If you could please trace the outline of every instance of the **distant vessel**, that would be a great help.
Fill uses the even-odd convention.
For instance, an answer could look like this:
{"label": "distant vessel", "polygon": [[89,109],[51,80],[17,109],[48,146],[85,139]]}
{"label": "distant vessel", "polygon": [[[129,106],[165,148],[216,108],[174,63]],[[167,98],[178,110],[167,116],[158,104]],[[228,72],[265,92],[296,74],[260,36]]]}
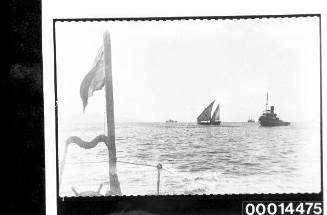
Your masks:
{"label": "distant vessel", "polygon": [[254,123],[256,121],[254,119],[250,118],[249,120],[248,118],[248,123]]}
{"label": "distant vessel", "polygon": [[274,106],[270,106],[270,110],[267,109],[268,107],[268,93],[267,91],[266,109],[260,118],[259,117],[259,122],[261,126],[268,126],[266,127],[275,126],[286,126],[290,125],[290,122],[285,122],[281,120],[277,117],[277,115],[274,111]]}
{"label": "distant vessel", "polygon": [[220,105],[219,103],[215,110],[212,116],[211,115],[212,108],[215,101],[215,100],[209,104],[204,110],[197,118],[197,124],[204,125],[219,125],[221,124],[220,117]]}
{"label": "distant vessel", "polygon": [[167,123],[177,123],[177,121],[169,119],[170,120],[164,121]]}

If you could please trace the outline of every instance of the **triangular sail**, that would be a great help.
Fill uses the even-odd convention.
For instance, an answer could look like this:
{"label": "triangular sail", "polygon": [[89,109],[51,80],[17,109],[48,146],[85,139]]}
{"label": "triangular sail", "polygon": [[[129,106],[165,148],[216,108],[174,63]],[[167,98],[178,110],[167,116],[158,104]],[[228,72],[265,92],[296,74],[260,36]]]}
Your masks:
{"label": "triangular sail", "polygon": [[211,119],[211,121],[214,121],[215,122],[220,120],[220,105],[219,103],[215,110]]}
{"label": "triangular sail", "polygon": [[214,101],[208,105],[202,113],[198,116],[197,121],[210,121],[211,119],[211,113],[214,102]]}

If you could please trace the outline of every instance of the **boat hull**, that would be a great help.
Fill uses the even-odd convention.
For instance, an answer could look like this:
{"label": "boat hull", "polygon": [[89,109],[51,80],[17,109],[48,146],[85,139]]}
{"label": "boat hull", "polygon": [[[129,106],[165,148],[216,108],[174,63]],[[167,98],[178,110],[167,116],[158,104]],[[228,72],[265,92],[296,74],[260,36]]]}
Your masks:
{"label": "boat hull", "polygon": [[262,118],[259,121],[260,125],[266,127],[281,126],[286,126],[290,125],[290,122],[286,122],[279,120],[269,120]]}
{"label": "boat hull", "polygon": [[202,125],[220,125],[221,123],[221,121],[203,121],[201,122],[197,122],[197,124]]}

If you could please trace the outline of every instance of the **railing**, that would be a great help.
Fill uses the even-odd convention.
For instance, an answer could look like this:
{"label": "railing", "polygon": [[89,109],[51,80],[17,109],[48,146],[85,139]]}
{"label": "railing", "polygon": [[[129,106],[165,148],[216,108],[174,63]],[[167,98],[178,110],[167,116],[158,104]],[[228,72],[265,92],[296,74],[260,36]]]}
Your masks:
{"label": "railing", "polygon": [[[104,135],[99,135],[91,141],[89,142],[85,141],[78,137],[74,136],[67,139],[66,142],[63,158],[62,162],[61,162],[59,178],[59,189],[60,187],[63,179],[63,175],[64,169],[66,162],[66,157],[68,152],[68,148],[70,144],[75,144],[80,147],[86,149],[91,149],[95,147],[98,143],[103,142],[107,145],[108,138]],[[161,172],[162,170],[167,172],[175,176],[183,179],[188,181],[192,181],[195,183],[201,184],[201,183],[195,181],[189,178],[182,176],[175,172],[166,168],[163,168],[163,166],[160,162],[156,165],[152,165],[144,163],[131,162],[127,161],[121,161],[117,159],[115,161],[116,163],[120,163],[141,166],[152,167],[156,169],[157,171],[157,195],[160,195],[160,190]],[[110,180],[109,182],[105,182],[100,184],[98,189],[97,191],[93,191],[79,192],[73,187],[72,188],[73,193],[77,196],[102,196],[101,191],[104,185],[110,185]],[[112,194],[109,189],[105,195],[112,195]],[[202,184],[203,187],[204,185]]]}
{"label": "railing", "polygon": [[[59,189],[60,187],[63,179],[63,175],[64,169],[66,162],[66,158],[70,144],[75,144],[80,147],[86,149],[91,149],[95,147],[101,142],[105,143],[107,146],[109,141],[107,136],[103,135],[100,135],[90,141],[85,141],[80,138],[76,136],[73,136],[67,139],[64,151],[63,159],[60,166],[59,181]],[[145,164],[132,162],[122,161],[118,161],[117,158],[114,162],[118,163],[122,163],[135,165],[139,165],[144,166],[153,167],[157,169],[157,195],[161,194],[160,193],[160,172],[163,168],[162,169],[162,164],[152,165]],[[101,184],[100,185],[97,191],[88,191],[80,193],[76,191],[77,190],[73,187],[72,186],[72,190],[76,196],[101,196],[100,192],[104,184],[110,184],[110,182],[106,182]],[[106,194],[106,195],[110,195],[110,189]],[[109,157],[109,161],[110,163],[110,159]]]}

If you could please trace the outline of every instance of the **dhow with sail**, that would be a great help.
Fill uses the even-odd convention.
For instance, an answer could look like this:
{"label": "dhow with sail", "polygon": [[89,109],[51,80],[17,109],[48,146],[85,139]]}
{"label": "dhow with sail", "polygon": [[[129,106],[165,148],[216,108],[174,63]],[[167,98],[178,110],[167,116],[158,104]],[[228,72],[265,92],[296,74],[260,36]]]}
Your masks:
{"label": "dhow with sail", "polygon": [[221,124],[220,117],[220,104],[218,104],[214,112],[211,117],[212,108],[214,104],[215,100],[209,104],[204,110],[197,118],[197,124],[204,125],[219,125]]}

